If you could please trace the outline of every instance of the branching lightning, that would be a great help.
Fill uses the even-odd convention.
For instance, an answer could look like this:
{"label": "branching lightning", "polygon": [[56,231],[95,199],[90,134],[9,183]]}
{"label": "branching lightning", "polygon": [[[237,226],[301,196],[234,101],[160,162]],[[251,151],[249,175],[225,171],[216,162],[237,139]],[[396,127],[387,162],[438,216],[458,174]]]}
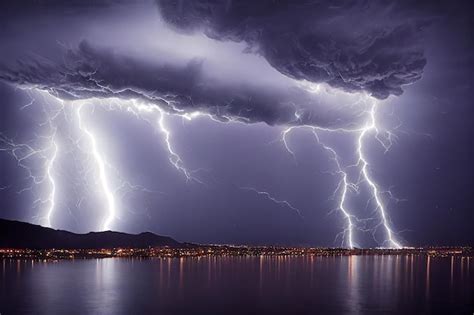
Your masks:
{"label": "branching lightning", "polygon": [[48,199],[49,207],[47,211],[46,218],[46,225],[47,227],[51,227],[51,218],[55,208],[56,185],[55,179],[53,174],[53,170],[54,164],[56,160],[58,152],[58,147],[57,143],[53,141],[53,154],[47,164],[47,177],[50,184],[51,188],[50,194]]}
{"label": "branching lightning", "polygon": [[81,112],[83,105],[79,105],[76,112],[80,130],[82,130],[87,136],[90,142],[91,146],[92,153],[98,167],[100,184],[106,200],[108,209],[108,213],[104,221],[102,226],[102,230],[109,230],[112,222],[116,216],[116,205],[115,198],[110,186],[106,171],[106,164],[100,152],[99,152],[96,138],[92,132],[84,125],[82,117]]}
{"label": "branching lightning", "polygon": [[[27,175],[26,180],[30,183],[16,193],[20,194],[28,191],[32,192],[35,199],[33,202],[33,208],[39,207],[41,212],[46,213],[38,215],[39,221],[48,227],[51,227],[51,218],[55,209],[56,187],[56,182],[54,176],[54,166],[58,153],[58,144],[56,140],[56,134],[57,130],[53,122],[62,110],[62,108],[55,112],[49,112],[43,103],[42,106],[42,111],[48,118],[39,124],[40,127],[48,125],[48,135],[41,135],[37,137],[39,141],[29,142],[18,142],[14,139],[10,138],[3,134],[0,134],[0,151],[7,152],[15,159],[17,166],[26,171]],[[49,192],[45,193],[43,192],[39,195],[45,195],[45,197],[37,196],[35,187],[41,187]],[[20,108],[21,111],[33,104],[35,100],[28,91],[31,101]],[[40,168],[33,164],[33,160],[40,160]],[[9,184],[8,188],[12,187]]]}
{"label": "branching lightning", "polygon": [[[42,192],[40,197],[34,201],[35,206],[41,204],[43,215],[39,215],[40,223],[52,227],[51,221],[57,206],[57,182],[54,169],[59,152],[59,146],[55,138],[57,127],[54,120],[60,113],[64,113],[64,118],[70,122],[65,112],[64,102],[58,99],[61,105],[58,111],[42,108],[47,118],[46,122],[40,124],[40,126],[48,124],[51,131],[49,136],[40,135],[31,143],[18,143],[0,133],[0,150],[9,153],[16,161],[18,166],[26,170],[28,179],[32,183],[18,192],[32,191],[36,186],[48,187],[48,193]],[[100,228],[102,230],[108,230],[118,216],[117,194],[121,193],[121,199],[131,191],[140,191],[148,193],[161,193],[123,180],[118,170],[107,163],[103,150],[99,145],[96,136],[87,125],[83,113],[85,102],[68,102],[68,109],[74,109],[74,116],[82,136],[78,139],[70,138],[71,142],[86,155],[91,155],[94,166],[87,166],[86,170],[81,170],[81,176],[92,176],[97,177],[97,181],[100,187],[101,194],[106,203],[107,213]],[[171,165],[186,176],[187,181],[191,180],[202,183],[199,179],[193,176],[193,172],[186,168],[179,154],[175,151],[171,141],[171,131],[167,128],[165,120],[167,113],[159,107],[153,104],[145,104],[134,101],[124,102],[120,100],[107,102],[95,98],[96,103],[107,110],[118,108],[132,113],[137,117],[152,124],[156,129],[162,135]],[[198,112],[194,114],[175,114],[189,120],[202,114]],[[36,101],[29,91],[27,92],[31,99],[29,103],[21,107],[21,111],[28,108]],[[82,150],[79,145],[83,135],[87,140],[86,150]],[[83,195],[76,204],[76,208],[80,208],[85,197]],[[153,123],[146,118],[146,114],[155,114]],[[119,185],[113,185],[111,175],[120,181]],[[49,104],[45,96],[41,94],[45,98],[45,102]],[[74,154],[72,160],[76,160]],[[39,160],[43,161],[38,165]]]}
{"label": "branching lightning", "polygon": [[[335,190],[334,195],[339,194],[338,208],[346,220],[346,226],[342,233],[346,241],[347,247],[352,248],[355,246],[354,235],[354,230],[360,228],[356,226],[355,222],[365,222],[368,220],[362,220],[356,217],[349,209],[347,205],[348,191],[358,192],[361,184],[365,182],[369,187],[371,191],[371,200],[375,201],[375,210],[379,212],[380,222],[374,229],[381,225],[384,227],[386,238],[385,244],[394,248],[400,248],[403,246],[396,239],[388,221],[385,207],[380,196],[381,192],[377,185],[370,175],[369,170],[369,164],[364,153],[364,140],[370,132],[375,132],[375,139],[382,145],[386,152],[391,148],[395,135],[390,132],[386,132],[387,136],[382,138],[376,123],[376,110],[377,104],[374,99],[367,96],[362,99],[371,103],[369,110],[365,111],[368,117],[366,123],[362,126],[353,129],[339,128],[334,129],[308,125],[292,126],[283,130],[281,139],[286,150],[296,159],[295,153],[289,145],[287,136],[295,129],[302,128],[310,129],[316,138],[317,142],[329,153],[331,158],[334,162],[336,170],[333,174],[338,175],[340,179]],[[359,171],[359,180],[354,183],[349,180],[348,174],[340,163],[340,159],[335,149],[322,142],[317,132],[334,133],[342,133],[355,134],[357,137],[357,150],[356,148],[357,162],[347,167],[357,167]],[[320,88],[314,88],[309,91],[317,93]],[[299,120],[299,114],[295,113],[296,120]],[[393,195],[388,190],[389,196]]]}
{"label": "branching lightning", "polygon": [[[183,166],[183,162],[181,158],[175,151],[171,143],[170,137],[171,133],[166,126],[164,119],[166,114],[163,110],[158,107],[156,107],[160,114],[158,121],[159,130],[163,134],[166,145],[167,150],[169,154],[169,161],[177,170],[181,172],[185,175],[187,180],[194,180],[202,184],[202,182],[196,178],[192,176],[191,172]],[[192,119],[192,116],[185,116],[189,119]]]}
{"label": "branching lightning", "polygon": [[334,149],[322,143],[315,128],[312,131],[318,143],[329,153],[331,158],[336,166],[335,174],[340,176],[340,180],[336,188],[335,193],[340,191],[340,196],[339,201],[338,208],[343,214],[347,222],[347,225],[343,232],[344,236],[345,236],[347,232],[347,244],[350,249],[354,248],[353,236],[354,222],[353,224],[354,219],[358,220],[354,215],[350,214],[350,212],[347,208],[346,204],[346,200],[347,194],[349,189],[357,190],[356,186],[348,181],[348,174],[344,170],[339,161],[339,157]]}
{"label": "branching lightning", "polygon": [[270,194],[269,192],[265,191],[260,191],[252,187],[240,187],[240,189],[254,192],[258,195],[263,196],[267,199],[281,206],[284,206],[294,211],[298,214],[299,217],[303,218],[303,217],[299,208],[294,207],[291,203],[286,200],[281,200],[277,199]]}
{"label": "branching lightning", "polygon": [[[171,138],[172,138],[172,134],[166,123],[166,116],[170,115],[157,105],[153,104],[139,102],[135,100],[133,100],[124,103],[119,101],[112,104],[114,105],[107,107],[111,110],[115,108],[132,113],[135,117],[148,123],[154,127],[162,135],[168,155],[168,159],[171,165],[185,176],[187,181],[194,181],[203,184],[203,182],[193,175],[199,170],[190,170],[185,166],[181,157],[174,148]],[[205,114],[199,112],[185,113],[173,108],[174,113],[172,114],[187,120],[191,120],[197,117]],[[210,117],[210,115],[205,115]]]}
{"label": "branching lightning", "polygon": [[[370,174],[370,165],[364,149],[370,134],[374,132],[374,139],[378,141],[387,153],[395,139],[395,134],[385,131],[381,133],[377,127],[376,118],[377,104],[374,99],[366,97],[356,102],[369,106],[365,112],[367,119],[363,125],[353,128],[325,128],[317,126],[300,124],[301,114],[295,111],[295,125],[284,129],[282,133],[282,141],[286,149],[296,161],[296,154],[289,144],[288,137],[293,130],[302,128],[311,130],[320,146],[326,151],[329,157],[334,163],[334,170],[332,174],[338,177],[338,183],[333,194],[338,197],[337,208],[343,216],[346,223],[342,235],[343,243],[351,249],[357,245],[354,234],[356,230],[367,230],[361,223],[365,224],[368,220],[362,220],[355,216],[349,205],[349,193],[358,193],[362,184],[366,184],[370,191],[370,199],[368,203],[373,202],[381,222],[376,227],[383,226],[386,237],[384,244],[398,249],[402,246],[396,238],[389,221],[386,208],[381,197],[387,192],[391,197],[391,191],[382,191]],[[57,207],[57,181],[55,177],[55,168],[59,152],[59,145],[56,139],[56,126],[53,122],[60,112],[65,110],[62,102],[61,109],[56,112],[45,112],[50,115],[47,121],[51,131],[48,136],[39,136],[44,140],[34,144],[26,143],[17,143],[2,134],[0,138],[0,151],[6,151],[16,159],[18,166],[26,170],[31,185],[19,191],[33,190],[33,186],[47,183],[48,189],[46,196],[35,200],[35,204],[41,204],[45,214],[41,216],[47,226],[51,226],[51,221]],[[224,117],[222,121],[210,114],[197,111],[191,113],[172,108],[171,113],[156,105],[134,101],[108,100],[108,105],[101,107],[108,110],[117,109],[124,110],[149,123],[163,136],[163,140],[170,164],[190,181],[202,182],[192,175],[196,171],[188,169],[172,143],[172,133],[166,122],[167,115],[174,115],[190,120],[200,116],[206,116],[219,123],[242,122],[231,117]],[[118,217],[117,193],[122,189],[154,192],[139,185],[134,185],[121,179],[121,184],[117,186],[112,184],[110,171],[112,167],[105,161],[103,148],[99,147],[96,135],[87,127],[82,114],[84,103],[77,104],[71,102],[80,131],[87,139],[90,154],[97,170],[96,174],[102,193],[107,205],[107,213],[100,229],[107,231]],[[322,141],[320,133],[340,133],[354,135],[356,140],[356,162],[352,165],[344,165],[335,148]],[[276,204],[292,210],[302,217],[301,211],[288,201],[276,198],[266,191],[261,191],[251,187],[240,187],[241,189],[254,192]],[[29,159],[42,159],[42,171],[38,173],[30,164]],[[351,181],[348,171],[351,168],[357,168],[359,177],[356,181]],[[35,98],[31,97],[31,102],[21,107],[22,111],[35,103]],[[309,86],[310,92],[319,93],[320,88]],[[75,206],[80,207],[83,197]],[[104,100],[96,100],[101,106]],[[43,145],[38,150],[37,144]],[[114,169],[117,178],[118,170]],[[78,145],[78,141],[72,142]]]}
{"label": "branching lightning", "polygon": [[[54,139],[54,135],[46,138],[47,145],[38,149],[31,144],[25,143],[17,143],[12,139],[7,138],[5,135],[0,135],[0,151],[8,152],[17,162],[17,166],[23,169],[27,172],[27,180],[30,184],[23,188],[16,193],[20,194],[29,191],[33,191],[36,186],[49,186],[49,191],[45,197],[38,197],[33,202],[34,207],[45,207],[45,215],[39,216],[46,226],[51,227],[51,217],[55,208],[55,203],[56,185],[54,177],[54,165],[58,152],[58,145]],[[33,159],[42,160],[45,166],[45,171],[38,170],[31,163]],[[50,185],[43,185],[47,183]]]}
{"label": "branching lightning", "polygon": [[[363,142],[364,138],[368,132],[375,131],[378,135],[378,130],[376,124],[376,119],[375,115],[376,107],[376,103],[374,102],[369,112],[369,121],[363,130],[360,134],[358,138],[358,145],[357,149],[359,158],[358,163],[361,167],[361,171],[364,179],[368,184],[372,190],[372,197],[376,203],[376,207],[379,212],[382,219],[382,223],[387,235],[387,239],[391,247],[400,248],[402,247],[398,241],[394,238],[393,234],[394,234],[390,227],[388,222],[385,208],[383,203],[380,198],[379,194],[379,190],[376,184],[369,174],[368,167],[369,165],[364,155],[364,149]],[[388,150],[386,146],[384,146],[386,150]]]}

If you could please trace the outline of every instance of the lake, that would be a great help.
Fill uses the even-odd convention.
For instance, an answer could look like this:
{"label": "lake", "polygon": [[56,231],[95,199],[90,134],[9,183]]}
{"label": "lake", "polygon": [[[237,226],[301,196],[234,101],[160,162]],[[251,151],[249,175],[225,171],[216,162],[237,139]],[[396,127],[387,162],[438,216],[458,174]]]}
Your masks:
{"label": "lake", "polygon": [[247,257],[154,258],[144,259],[113,258],[90,260],[69,260],[54,262],[23,260],[3,260],[0,285],[0,315],[17,314],[352,314],[364,313],[403,314],[435,313],[448,314],[474,314],[474,295],[473,258],[437,258],[412,255],[400,256],[344,256],[322,257],[313,256]]}

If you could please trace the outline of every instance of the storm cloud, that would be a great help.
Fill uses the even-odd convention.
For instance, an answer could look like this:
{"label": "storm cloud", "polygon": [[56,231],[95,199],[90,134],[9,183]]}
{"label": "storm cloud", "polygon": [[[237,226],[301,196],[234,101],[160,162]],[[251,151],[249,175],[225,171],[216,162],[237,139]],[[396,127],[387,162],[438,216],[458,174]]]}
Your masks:
{"label": "storm cloud", "polygon": [[[301,125],[306,124],[327,127],[346,127],[359,124],[364,107],[351,105],[358,100],[349,93],[364,92],[381,99],[402,93],[402,85],[412,83],[420,78],[426,61],[419,43],[419,34],[426,20],[400,14],[395,8],[381,10],[376,4],[369,5],[359,2],[343,2],[328,5],[317,2],[254,2],[160,1],[157,8],[155,3],[143,2],[138,5],[119,4],[108,11],[105,6],[78,6],[74,12],[62,17],[61,5],[46,12],[49,23],[46,27],[39,16],[7,21],[3,33],[7,43],[4,60],[0,62],[0,78],[20,86],[40,88],[64,99],[75,99],[119,97],[127,99],[138,99],[155,104],[171,112],[206,112],[221,120],[231,119],[250,123],[263,122],[270,124]],[[25,24],[36,31],[24,33],[19,26]],[[347,24],[353,24],[352,32],[347,32]],[[65,23],[65,18],[69,28],[56,28]],[[87,20],[80,16],[87,11]]]}
{"label": "storm cloud", "polygon": [[391,95],[402,95],[402,85],[410,84],[420,79],[426,62],[420,42],[420,34],[428,19],[418,14],[405,12],[394,3],[388,7],[387,2],[347,1],[199,1],[173,1],[163,0],[159,2],[165,20],[184,32],[203,31],[210,37],[218,40],[243,41],[249,45],[249,50],[261,54],[275,69],[288,76],[298,80],[304,79],[313,82],[324,82],[333,87],[352,92],[366,91],[376,98],[384,99]]}

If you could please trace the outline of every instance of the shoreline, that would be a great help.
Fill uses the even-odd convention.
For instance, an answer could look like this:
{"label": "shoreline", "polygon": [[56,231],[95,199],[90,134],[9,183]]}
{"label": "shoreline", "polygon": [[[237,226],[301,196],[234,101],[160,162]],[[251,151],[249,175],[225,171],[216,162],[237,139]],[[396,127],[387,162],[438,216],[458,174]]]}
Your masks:
{"label": "shoreline", "polygon": [[410,255],[436,257],[462,257],[467,258],[474,257],[474,250],[470,247],[439,247],[417,248],[387,249],[380,248],[360,249],[328,248],[275,247],[220,246],[198,246],[194,247],[177,247],[121,248],[97,249],[0,249],[0,259],[17,259],[60,260],[85,259],[112,258],[175,258],[198,257],[287,257],[310,256],[326,257],[335,256],[405,256]]}

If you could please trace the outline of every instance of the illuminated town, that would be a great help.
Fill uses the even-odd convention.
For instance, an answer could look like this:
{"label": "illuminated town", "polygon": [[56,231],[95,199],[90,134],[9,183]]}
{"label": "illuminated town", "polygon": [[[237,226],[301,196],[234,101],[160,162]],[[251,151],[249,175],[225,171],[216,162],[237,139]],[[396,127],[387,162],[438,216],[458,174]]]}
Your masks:
{"label": "illuminated town", "polygon": [[260,247],[221,245],[198,246],[189,245],[190,246],[177,248],[169,247],[127,248],[97,249],[10,249],[7,248],[0,249],[0,258],[5,259],[28,259],[51,260],[78,259],[107,258],[164,258],[212,256],[341,256],[364,255],[368,256],[387,255],[417,255],[435,257],[474,257],[474,250],[470,247],[437,247],[393,249],[381,248],[359,249],[330,248],[290,247],[258,246]]}

